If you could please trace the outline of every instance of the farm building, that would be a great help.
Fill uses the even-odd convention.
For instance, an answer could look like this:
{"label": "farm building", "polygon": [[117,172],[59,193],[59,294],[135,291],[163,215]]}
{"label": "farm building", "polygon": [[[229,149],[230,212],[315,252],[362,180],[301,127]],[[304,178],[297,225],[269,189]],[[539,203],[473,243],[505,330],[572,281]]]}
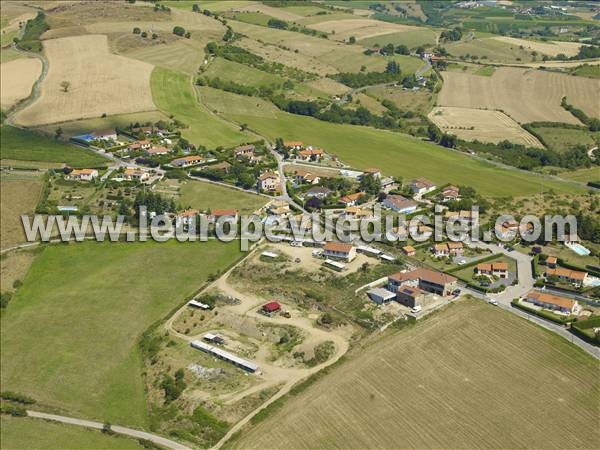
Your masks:
{"label": "farm building", "polygon": [[98,171],[95,169],[73,169],[69,174],[65,175],[65,179],[79,181],[91,181],[98,177]]}
{"label": "farm building", "polygon": [[219,345],[223,345],[225,343],[225,339],[222,337],[216,334],[210,333],[206,333],[202,338],[208,342],[214,343]]}
{"label": "farm building", "polygon": [[254,373],[258,370],[259,366],[252,362],[239,357],[231,353],[211,345],[205,343],[200,341],[192,341],[190,345],[194,348],[202,351],[212,355],[218,358],[229,362],[240,368],[249,372]]}
{"label": "farm building", "polygon": [[400,213],[407,214],[411,214],[417,210],[417,203],[404,197],[400,195],[389,195],[382,201],[382,205],[386,208],[394,211]]}
{"label": "farm building", "polygon": [[404,305],[412,308],[418,305],[422,305],[422,301],[425,296],[425,292],[419,288],[415,286],[404,285],[404,286],[399,287],[396,293],[396,300],[400,303]]}
{"label": "farm building", "polygon": [[408,245],[402,248],[403,253],[407,256],[415,256],[416,252],[415,248],[412,246]]}
{"label": "farm building", "polygon": [[356,256],[356,250],[353,245],[348,243],[332,242],[328,242],[324,247],[323,252],[323,256],[327,258],[340,259],[344,260],[348,262],[352,261]]}
{"label": "farm building", "polygon": [[390,302],[396,298],[396,294],[387,290],[383,288],[373,288],[368,291],[367,294],[370,299],[377,304],[382,304]]}
{"label": "farm building", "polygon": [[187,305],[196,308],[198,308],[203,310],[207,310],[211,309],[210,306],[210,305],[194,300],[190,300]]}
{"label": "farm building", "polygon": [[575,300],[551,294],[544,293],[537,291],[531,291],[525,296],[524,300],[530,303],[534,304],[543,308],[570,314],[576,313],[580,308],[578,302]]}

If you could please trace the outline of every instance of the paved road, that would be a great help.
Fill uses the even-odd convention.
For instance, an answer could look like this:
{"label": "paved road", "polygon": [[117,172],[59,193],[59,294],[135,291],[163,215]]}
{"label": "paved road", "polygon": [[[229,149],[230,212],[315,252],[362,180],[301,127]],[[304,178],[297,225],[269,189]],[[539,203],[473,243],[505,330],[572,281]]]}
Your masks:
{"label": "paved road", "polygon": [[[191,448],[161,436],[129,428],[114,425],[110,427],[114,432],[140,439],[144,439],[164,447],[175,450],[191,450]],[[73,425],[102,430],[103,424],[99,422],[92,421],[51,414],[27,410],[28,417],[29,417],[55,421],[68,424]]]}
{"label": "paved road", "polygon": [[492,298],[498,302],[498,306],[505,310],[524,318],[560,335],[596,358],[600,360],[600,349],[587,342],[570,332],[564,327],[535,315],[526,312],[511,305],[511,301],[516,298],[522,297],[534,287],[534,281],[531,264],[531,256],[515,251],[510,251],[495,244],[480,242],[469,242],[469,244],[489,250],[495,254],[502,254],[516,260],[517,264],[518,284],[508,287],[505,291],[495,294],[484,294],[471,288],[462,288],[466,292],[477,298],[485,299]]}

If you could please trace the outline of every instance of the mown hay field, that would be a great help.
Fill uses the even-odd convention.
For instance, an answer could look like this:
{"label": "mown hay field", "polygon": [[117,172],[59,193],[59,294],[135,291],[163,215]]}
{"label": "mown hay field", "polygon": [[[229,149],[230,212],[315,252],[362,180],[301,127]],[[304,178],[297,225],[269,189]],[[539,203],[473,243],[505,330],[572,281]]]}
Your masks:
{"label": "mown hay field", "polygon": [[201,75],[211,78],[219,78],[223,80],[254,87],[277,85],[281,86],[287,79],[278,75],[256,69],[246,65],[220,58],[215,58],[210,64],[207,70]]}
{"label": "mown hay field", "polygon": [[[195,74],[204,61],[204,53],[203,49],[205,44],[197,40],[187,39],[180,39],[169,43],[135,48],[121,53],[122,55],[158,66],[191,74]],[[131,38],[128,34],[126,37]]]}
{"label": "mown hay field", "polygon": [[381,47],[391,43],[395,46],[400,45],[405,45],[410,48],[417,47],[421,45],[435,45],[437,33],[430,29],[424,28],[418,28],[413,30],[397,32],[360,39],[359,44],[368,47],[378,45]]}
{"label": "mown hay field", "polygon": [[569,57],[577,55],[582,44],[573,42],[563,42],[553,41],[543,42],[509,37],[507,36],[496,36],[491,39],[510,44],[514,46],[522,47],[529,51],[535,51],[539,54],[551,56],[555,56],[561,53]]}
{"label": "mown hay field", "polygon": [[217,241],[186,243],[171,242],[103,243],[91,242],[49,246],[37,257],[20,287],[1,317],[2,372],[1,379],[3,389],[16,391],[34,397],[41,403],[59,411],[68,411],[69,415],[139,427],[148,426],[148,413],[142,378],[142,366],[138,340],[149,326],[165,316],[205,283],[209,274],[228,267],[240,256],[238,243],[225,244]]}
{"label": "mown hay field", "polygon": [[[154,66],[150,64],[109,53],[106,35],[88,35],[44,41],[44,49],[49,62],[48,74],[42,83],[40,96],[34,103],[18,113],[15,118],[16,122],[25,126],[32,126],[95,117],[103,115],[155,110],[150,89],[150,75]],[[70,82],[66,93],[60,84],[65,81]]]}
{"label": "mown hay field", "polygon": [[4,109],[10,108],[21,100],[26,98],[31,94],[32,88],[35,82],[39,77],[42,71],[42,64],[40,60],[36,58],[19,58],[11,61],[0,64],[0,106]]}
{"label": "mown hay field", "polygon": [[581,109],[593,117],[600,117],[600,80],[572,76],[551,72],[505,67],[500,67],[490,76],[479,76],[471,74],[448,72],[443,72],[444,84],[437,100],[438,106],[453,106],[457,107],[501,110],[518,122],[523,123],[538,121],[561,122],[575,124],[581,124],[573,115],[561,107],[561,100],[565,95],[569,103]]}
{"label": "mown hay field", "polygon": [[152,91],[156,104],[160,110],[169,115],[173,115],[187,126],[182,131],[182,135],[196,145],[200,144],[212,148],[219,146],[231,146],[252,140],[249,134],[239,131],[238,127],[224,121],[200,104],[194,90],[190,75],[158,67],[152,73]]}
{"label": "mown hay field", "polygon": [[23,172],[19,171],[14,173],[3,173],[0,177],[0,195],[2,208],[0,234],[0,247],[4,249],[14,246],[27,241],[23,229],[21,219],[21,214],[29,215],[33,213],[40,197],[43,186],[40,172]]}
{"label": "mown hay field", "polygon": [[[264,102],[259,115],[253,112],[258,100],[225,92],[219,92],[218,102],[230,105],[232,109],[224,108],[223,114],[239,123],[245,123],[252,129],[272,140],[281,137],[285,140],[301,140],[322,148],[329,153],[337,155],[341,160],[356,168],[379,167],[387,176],[400,176],[406,179],[425,177],[437,183],[456,183],[474,187],[481,194],[495,197],[527,195],[539,192],[540,178],[533,174],[498,167],[490,163],[472,158],[464,154],[446,149],[404,134],[358,126],[334,124],[308,117],[289,114],[276,110],[273,105],[268,111],[268,103]],[[548,189],[552,188],[558,192],[568,192],[579,191],[578,187],[546,178],[543,185]]]}
{"label": "mown hay field", "polygon": [[122,435],[115,435],[105,434],[98,430],[93,430],[82,427],[36,419],[11,417],[3,415],[0,422],[2,430],[0,438],[2,448],[6,450],[29,449],[60,449],[91,448],[107,450],[116,450],[143,449],[142,445],[133,439],[127,438]]}
{"label": "mown hay field", "polygon": [[244,449],[268,449],[283,448],[306,449],[344,448],[351,449],[410,448],[597,448],[600,444],[600,429],[595,426],[600,412],[600,383],[597,360],[564,339],[508,312],[474,299],[459,302],[429,318],[355,350],[349,361],[323,376],[304,391],[292,397],[280,408],[238,437],[230,447]]}
{"label": "mown hay field", "polygon": [[533,59],[530,51],[521,48],[517,45],[512,45],[508,43],[488,38],[478,38],[468,41],[459,41],[445,45],[446,49],[452,56],[459,57],[475,56],[480,59],[509,64],[531,62]]}
{"label": "mown hay field", "polygon": [[277,8],[273,7],[263,4],[259,3],[255,3],[250,5],[237,8],[234,8],[233,11],[238,12],[256,12],[264,14],[281,20],[288,21],[295,21],[303,18],[303,16],[282,8]]}
{"label": "mown hay field", "polygon": [[369,19],[355,18],[356,19],[336,20],[328,20],[314,24],[308,26],[311,28],[331,34],[331,39],[339,41],[346,41],[353,35],[357,40],[369,38],[387,34],[408,31],[419,31],[417,27],[407,25],[403,25]]}
{"label": "mown hay field", "polygon": [[435,107],[428,116],[443,132],[455,135],[459,138],[468,141],[478,140],[482,142],[488,142],[497,143],[505,140],[530,147],[543,148],[542,144],[532,135],[522,128],[519,124],[502,112],[498,111],[451,107]]}

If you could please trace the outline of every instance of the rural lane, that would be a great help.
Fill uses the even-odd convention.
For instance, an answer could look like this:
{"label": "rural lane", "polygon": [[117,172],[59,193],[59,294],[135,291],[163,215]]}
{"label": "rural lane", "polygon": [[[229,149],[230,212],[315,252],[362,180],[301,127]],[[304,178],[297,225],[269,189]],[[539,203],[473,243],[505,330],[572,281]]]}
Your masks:
{"label": "rural lane", "polygon": [[[113,425],[110,429],[116,433],[125,435],[139,439],[144,439],[152,442],[158,445],[174,450],[191,450],[191,448],[161,436],[142,431],[137,430],[120,426]],[[27,413],[28,417],[36,418],[59,422],[67,424],[102,430],[104,424],[99,422],[92,421],[51,414],[35,411],[28,410]]]}

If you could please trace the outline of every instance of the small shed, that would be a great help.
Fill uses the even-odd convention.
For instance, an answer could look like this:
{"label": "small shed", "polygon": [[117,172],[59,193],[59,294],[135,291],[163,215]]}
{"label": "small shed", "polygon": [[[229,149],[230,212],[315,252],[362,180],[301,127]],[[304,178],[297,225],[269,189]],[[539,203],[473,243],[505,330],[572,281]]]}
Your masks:
{"label": "small shed", "polygon": [[262,306],[262,309],[264,313],[271,314],[277,312],[281,310],[281,306],[278,302],[274,301],[272,301]]}
{"label": "small shed", "polygon": [[380,305],[386,303],[387,303],[396,298],[396,294],[383,288],[373,288],[368,291],[367,294],[372,301]]}

